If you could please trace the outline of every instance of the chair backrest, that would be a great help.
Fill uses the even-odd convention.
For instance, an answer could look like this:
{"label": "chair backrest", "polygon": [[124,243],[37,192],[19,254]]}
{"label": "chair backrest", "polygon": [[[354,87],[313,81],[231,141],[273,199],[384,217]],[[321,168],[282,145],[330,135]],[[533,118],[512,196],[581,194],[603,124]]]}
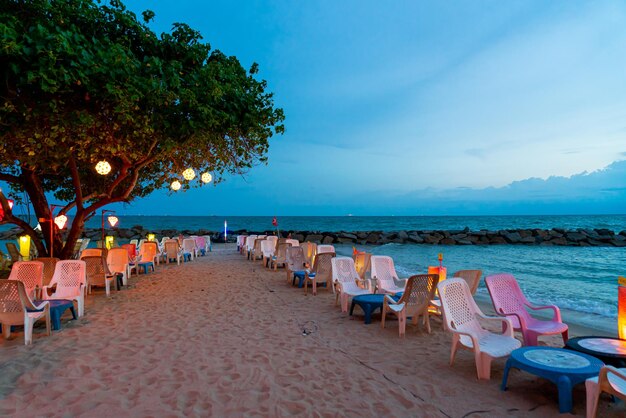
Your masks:
{"label": "chair backrest", "polygon": [[[348,257],[335,257],[331,259],[332,267],[332,274],[333,282],[339,283],[343,292],[352,293],[360,289],[356,281],[360,279],[355,268],[353,259]],[[319,253],[315,256],[318,257],[325,252]]]}
{"label": "chair backrest", "polygon": [[123,244],[122,243],[121,248],[123,248],[127,251],[129,259],[129,261],[131,261],[135,260],[137,253],[136,254],[137,249],[135,245],[131,243],[127,244]]}
{"label": "chair backrest", "polygon": [[55,257],[49,258],[51,257],[41,257],[36,260],[43,264],[43,286],[48,286],[54,274],[56,263],[60,260]]}
{"label": "chair backrest", "polygon": [[246,238],[246,248],[250,251],[252,251],[254,247],[255,240],[257,239],[257,235],[251,235]]}
{"label": "chair backrest", "polygon": [[44,265],[39,261],[18,261],[13,264],[9,277],[9,280],[16,280],[22,282],[28,295],[34,299],[35,295],[35,289],[43,287],[43,271]]}
{"label": "chair backrest", "polygon": [[167,255],[168,258],[173,259],[171,258],[176,258],[180,250],[180,248],[177,240],[175,239],[171,239],[164,242],[164,250]]}
{"label": "chair backrest", "polygon": [[14,323],[18,320],[24,318],[24,312],[26,308],[33,309],[34,307],[27,293],[23,282],[14,280],[0,280],[0,323],[3,319],[7,319],[9,323],[13,322]]}
{"label": "chair backrest", "polygon": [[158,251],[158,247],[156,242],[146,241],[141,244],[140,250],[141,262],[153,262],[156,256]]}
{"label": "chair backrest", "polygon": [[437,287],[440,298],[445,327],[449,329],[481,334],[488,332],[481,327],[476,314],[481,313],[472,296],[466,281],[460,278],[451,278],[438,283]]}
{"label": "chair backrest", "polygon": [[185,252],[191,252],[195,250],[196,248],[196,243],[195,239],[191,238],[185,238],[182,243],[182,247]]}
{"label": "chair backrest", "polygon": [[103,256],[87,256],[80,259],[85,262],[85,269],[87,281],[89,285],[97,285],[101,286],[106,284],[106,275],[108,274],[108,270],[106,266],[106,258]]}
{"label": "chair backrest", "polygon": [[274,240],[266,239],[261,241],[261,250],[264,257],[270,257],[274,254],[275,250],[275,244]]}
{"label": "chair backrest", "polygon": [[298,240],[294,239],[286,239],[285,243],[286,242],[289,243],[294,247],[298,246],[300,245]]}
{"label": "chair backrest", "polygon": [[257,257],[262,255],[262,249],[261,247],[263,242],[267,240],[264,238],[257,238],[255,241],[254,247],[253,250],[254,256]]}
{"label": "chair backrest", "polygon": [[332,282],[332,259],[337,255],[334,253],[323,253],[315,256],[312,271],[315,275],[315,282],[325,282],[331,284]]}
{"label": "chair backrest", "polygon": [[286,249],[286,262],[287,268],[291,271],[300,271],[304,269],[305,258],[301,247],[297,246],[298,247],[290,246]]}
{"label": "chair backrest", "polygon": [[262,239],[268,238],[267,237],[267,235],[258,235],[257,238]]}
{"label": "chair backrest", "polygon": [[245,240],[246,242],[247,236],[245,235],[238,235],[237,238],[237,244],[240,248],[245,245]]}
{"label": "chair backrest", "polygon": [[128,252],[125,248],[117,247],[118,248],[113,248],[108,251],[107,259],[107,263],[109,271],[116,273],[122,273],[126,272],[128,267],[129,261],[129,257]]}
{"label": "chair backrest", "polygon": [[208,250],[211,245],[211,237],[208,235],[204,235],[203,237],[205,240],[205,249]]}
{"label": "chair backrest", "polygon": [[55,293],[56,296],[73,296],[79,293],[81,285],[86,285],[86,266],[84,261],[80,260],[62,260],[56,263],[54,274],[49,286],[56,284],[57,286]]}
{"label": "chair backrest", "polygon": [[274,247],[275,248],[278,241],[278,237],[273,235],[271,236],[267,236],[266,239],[272,243]]}
{"label": "chair backrest", "polygon": [[317,253],[332,252],[336,252],[334,246],[332,245],[317,245]]}
{"label": "chair backrest", "polygon": [[353,258],[357,272],[362,279],[364,279],[367,272],[371,270],[371,260],[372,254],[365,252],[358,252],[353,254]]}
{"label": "chair backrest", "polygon": [[287,249],[291,247],[291,244],[284,242],[280,242],[277,244],[276,255],[275,253],[276,259],[276,263],[285,263],[286,261]]}
{"label": "chair backrest", "polygon": [[99,257],[105,255],[105,250],[107,249],[101,248],[87,248],[81,253],[80,258],[96,256]]}
{"label": "chair backrest", "polygon": [[137,245],[137,247],[140,251],[143,245],[147,240],[145,239],[140,239]]}
{"label": "chair backrest", "polygon": [[21,260],[21,256],[15,244],[11,242],[7,242],[9,243],[6,243],[6,247],[12,262],[16,262]]}
{"label": "chair backrest", "polygon": [[398,303],[406,303],[407,316],[412,316],[412,315],[426,310],[434,298],[437,287],[439,276],[435,274],[423,274],[419,275],[413,275],[408,280],[403,294]]}
{"label": "chair backrest", "polygon": [[317,245],[314,243],[308,242],[304,242],[299,245],[303,248],[303,249],[307,262],[312,265],[313,264],[316,253]]}
{"label": "chair backrest", "polygon": [[[530,315],[524,305],[529,303],[525,297],[513,275],[505,273],[499,273],[494,275],[486,276],[485,281],[486,285],[491,297],[495,311],[500,315],[514,314],[526,319],[531,319]],[[517,317],[513,316],[509,318],[512,320],[514,328],[519,328],[520,324]]]}
{"label": "chair backrest", "polygon": [[398,279],[393,260],[390,256],[371,256],[371,277],[376,279],[378,287],[382,289],[390,289],[395,287],[394,279]]}
{"label": "chair backrest", "polygon": [[199,249],[204,250],[206,245],[206,239],[203,237],[205,236],[198,236],[194,238],[195,240],[196,247]]}
{"label": "chair backrest", "polygon": [[461,270],[454,273],[453,277],[457,277],[462,278],[467,282],[471,293],[473,296],[476,292],[479,285],[482,274],[482,270]]}

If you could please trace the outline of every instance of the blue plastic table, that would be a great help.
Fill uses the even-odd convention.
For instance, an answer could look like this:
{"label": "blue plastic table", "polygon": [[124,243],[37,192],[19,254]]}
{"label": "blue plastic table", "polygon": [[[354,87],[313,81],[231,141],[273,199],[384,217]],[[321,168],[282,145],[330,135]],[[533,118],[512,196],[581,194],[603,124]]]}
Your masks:
{"label": "blue plastic table", "polygon": [[[298,271],[293,271],[294,278],[291,285],[295,284],[295,279],[298,278],[298,288],[302,288],[304,286],[304,282],[306,274],[306,270],[302,270]],[[311,277],[315,277],[315,273],[309,273],[310,278]]]}
{"label": "blue plastic table", "polygon": [[[366,295],[362,295],[354,296],[352,299],[350,311],[350,315],[352,316],[355,305],[359,305],[362,309],[364,313],[365,324],[371,324],[371,317],[372,313],[378,309],[382,309],[385,294],[368,294]],[[402,294],[400,293],[392,296],[396,301],[400,298]]]}
{"label": "blue plastic table", "polygon": [[[61,323],[60,319],[64,312],[69,308],[73,316],[73,319],[77,319],[77,317],[73,302],[74,301],[68,300],[48,300],[50,308],[50,313],[52,325],[53,330],[59,330],[61,327]],[[37,305],[43,302],[42,300],[35,300],[33,303]]]}
{"label": "blue plastic table", "polygon": [[144,274],[147,274],[149,271],[149,267],[153,267],[152,268],[154,272],[154,262],[140,262],[136,264],[138,264],[137,272],[139,275],[139,269],[141,266],[144,270]]}
{"label": "blue plastic table", "polygon": [[589,355],[559,348],[533,346],[520,348],[513,351],[506,363],[501,388],[506,391],[508,376],[510,368],[516,368],[549,380],[557,385],[559,401],[559,413],[571,412],[572,407],[572,389],[576,384],[584,382],[587,378],[597,376],[604,363],[598,359]]}

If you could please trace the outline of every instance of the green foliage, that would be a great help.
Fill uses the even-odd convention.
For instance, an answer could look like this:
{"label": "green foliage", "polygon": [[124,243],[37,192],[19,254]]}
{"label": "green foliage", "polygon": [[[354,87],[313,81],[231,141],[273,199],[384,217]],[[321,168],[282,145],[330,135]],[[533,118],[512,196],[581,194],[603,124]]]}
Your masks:
{"label": "green foliage", "polygon": [[[187,167],[194,167],[198,172],[211,171],[218,180],[224,172],[238,173],[265,161],[269,138],[283,131],[283,111],[274,107],[272,94],[266,91],[266,82],[255,80],[256,63],[247,72],[235,57],[229,57],[203,43],[200,34],[185,24],[175,24],[171,33],[155,34],[118,0],[103,4],[88,0],[0,0],[0,72],[2,76],[0,112],[0,172],[18,176],[26,169],[40,178],[45,191],[54,193],[57,199],[73,203],[77,194],[68,162],[71,158],[75,161],[82,195],[92,202],[104,198],[123,201],[148,194],[157,188],[165,187]],[[112,173],[105,177],[95,175],[94,164],[101,159],[107,159],[113,167]],[[143,14],[144,23],[153,18],[154,13],[148,11]],[[185,188],[199,183],[183,182]]]}

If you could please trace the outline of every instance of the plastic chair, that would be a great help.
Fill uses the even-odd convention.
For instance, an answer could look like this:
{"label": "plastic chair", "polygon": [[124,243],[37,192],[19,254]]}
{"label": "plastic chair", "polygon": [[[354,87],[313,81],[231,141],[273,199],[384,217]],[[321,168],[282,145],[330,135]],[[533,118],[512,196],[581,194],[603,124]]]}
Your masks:
{"label": "plastic chair", "polygon": [[245,243],[247,236],[245,235],[238,235],[237,238],[237,251],[241,253],[243,253],[243,249],[245,245]]}
{"label": "plastic chair", "polygon": [[285,242],[289,243],[294,247],[300,246],[299,240],[293,239],[287,238],[289,239],[285,239]]}
{"label": "plastic chair", "polygon": [[317,249],[316,253],[318,254],[326,252],[332,252],[336,253],[335,249],[333,245],[317,245]]}
{"label": "plastic chair", "polygon": [[286,266],[286,257],[287,249],[291,247],[291,244],[284,242],[279,241],[277,245],[276,253],[271,259],[270,264],[270,268],[277,270],[278,265]]}
{"label": "plastic chair", "polygon": [[263,264],[264,266],[269,267],[269,263],[274,255],[275,251],[275,244],[274,240],[270,240],[269,238],[261,241],[261,248]]}
{"label": "plastic chair", "polygon": [[110,249],[107,256],[107,265],[109,270],[113,275],[122,274],[123,276],[122,280],[124,286],[128,286],[128,278],[130,275],[130,266],[128,252],[125,248],[118,247]]}
{"label": "plastic chair", "polygon": [[106,248],[88,248],[84,250],[80,253],[80,258],[87,257],[94,257],[94,256],[98,257],[105,256],[106,258],[107,252]]}
{"label": "plastic chair", "polygon": [[[538,336],[543,335],[550,335],[561,334],[565,344],[568,339],[568,326],[562,322],[559,308],[555,305],[539,306],[534,306],[526,299],[514,277],[510,274],[501,273],[485,277],[485,281],[492,300],[495,311],[499,315],[505,316],[511,320],[514,330],[522,332],[524,345],[527,346],[536,346],[538,343]],[[527,308],[533,310],[544,310],[549,309],[553,311],[554,315],[551,320],[540,320],[532,317],[526,309]]]}
{"label": "plastic chair", "polygon": [[397,316],[399,328],[399,337],[405,336],[407,318],[411,318],[414,325],[418,325],[418,320],[421,315],[426,326],[427,331],[430,335],[431,331],[429,316],[429,305],[434,296],[439,279],[439,276],[435,274],[428,274],[426,275],[415,275],[410,277],[407,281],[406,287],[401,298],[397,301],[387,294],[383,302],[381,327],[385,328],[385,318],[387,313],[391,313]]}
{"label": "plastic chair", "polygon": [[204,250],[205,248],[205,253],[207,252],[211,252],[212,250],[212,244],[211,237],[208,235],[204,235],[203,237],[205,240],[205,245]]}
{"label": "plastic chair", "polygon": [[292,286],[295,281],[295,273],[300,271],[304,271],[305,257],[302,248],[298,246],[289,246],[286,250],[286,267],[287,281],[289,284],[289,280],[293,278]]}
{"label": "plastic chair", "polygon": [[404,287],[401,287],[396,284],[396,281],[400,281],[395,269],[393,259],[388,256],[371,256],[371,276],[376,285],[376,292],[379,293],[395,294],[404,291]]}
{"label": "plastic chair", "polygon": [[304,293],[307,294],[308,284],[310,281],[312,285],[312,292],[314,296],[317,295],[317,284],[325,283],[328,290],[330,290],[332,286],[332,259],[337,255],[334,253],[323,253],[315,256],[313,266],[310,272],[306,271],[304,281]]}
{"label": "plastic chair", "polygon": [[183,254],[179,246],[178,241],[174,239],[169,239],[164,244],[164,248],[165,260],[168,265],[170,261],[176,259],[177,265],[180,265],[181,259],[185,262]]}
{"label": "plastic chair", "polygon": [[43,281],[42,286],[48,286],[54,274],[56,263],[60,260],[55,257],[49,258],[51,257],[40,257],[35,260],[41,262],[43,265]]}
{"label": "plastic chair", "polygon": [[38,319],[45,318],[46,322],[46,335],[51,335],[51,321],[49,304],[46,300],[38,305],[34,305],[27,293],[23,282],[14,280],[0,280],[0,322],[5,340],[9,338],[11,333],[11,326],[16,325],[24,325],[24,337],[25,345],[32,344],[32,337],[33,325]]}
{"label": "plastic chair", "polygon": [[600,395],[602,391],[626,401],[626,368],[617,368],[610,366],[604,366],[600,371],[599,376],[587,379],[585,383],[586,389],[586,418],[595,418],[597,413],[597,409]]}
{"label": "plastic chair", "polygon": [[[155,265],[160,265],[160,261],[162,254],[157,242],[155,241],[149,241],[147,240],[142,244],[141,248],[150,248],[151,246],[150,252],[154,254],[154,257],[150,259]],[[146,262],[145,258],[142,258],[142,262]]]}
{"label": "plastic chair", "polygon": [[479,285],[482,274],[482,270],[461,270],[454,273],[453,277],[463,278],[467,282],[471,293],[473,296],[476,292]]}
{"label": "plastic chair", "polygon": [[137,272],[139,275],[139,270],[138,266],[142,265],[146,266],[146,271],[151,267],[154,272],[155,270],[155,261],[158,257],[157,256],[157,248],[156,243],[145,241],[141,246],[136,263],[137,265]]}
{"label": "plastic chair", "polygon": [[39,291],[43,286],[43,272],[44,264],[38,261],[18,261],[13,264],[8,280],[16,280],[22,282],[24,285],[25,290],[30,299],[37,299]]}
{"label": "plastic chair", "polygon": [[[521,342],[513,337],[513,325],[509,318],[503,317],[492,317],[484,315],[475,302],[466,281],[461,278],[451,278],[439,283],[437,287],[440,298],[444,325],[445,329],[452,333],[452,343],[450,361],[451,366],[454,362],[456,353],[459,348],[464,348],[474,352],[478,379],[490,380],[491,363],[493,359],[507,356],[515,349],[521,347]],[[478,318],[488,321],[501,323],[503,327],[503,334],[496,334],[484,329],[478,320]]]}
{"label": "plastic chair", "polygon": [[194,238],[197,250],[198,255],[204,256],[206,253],[206,240],[204,236],[196,236]]}
{"label": "plastic chair", "polygon": [[256,239],[257,239],[257,235],[251,235],[246,238],[246,242],[245,249],[247,259],[250,259],[253,252],[254,247]]}
{"label": "plastic chair", "polygon": [[255,241],[251,259],[253,261],[255,261],[259,259],[263,260],[262,243],[267,240],[264,238],[257,238]]}
{"label": "plastic chair", "polygon": [[190,260],[194,260],[197,256],[198,255],[197,250],[196,243],[195,239],[191,238],[185,238],[182,242],[182,249],[184,254],[190,254]]}
{"label": "plastic chair", "polygon": [[[335,305],[340,299],[342,312],[348,312],[348,303],[350,296],[366,295],[373,293],[366,288],[366,284],[357,274],[352,258],[344,257],[335,257],[331,259],[332,267],[332,272],[333,282],[336,293],[336,298]],[[317,257],[323,253],[318,252]]]}
{"label": "plastic chair", "polygon": [[106,295],[110,297],[110,292],[111,282],[113,282],[114,278],[110,273],[107,267],[106,258],[102,256],[87,256],[80,259],[85,262],[86,279],[87,287],[87,293],[92,294],[92,287],[98,286],[105,287]]}
{"label": "plastic chair", "polygon": [[[49,286],[44,286],[42,293],[43,299],[48,300],[54,300],[63,299],[76,301],[78,306],[78,317],[84,316],[84,299],[86,283],[86,266],[84,261],[80,260],[63,260],[56,263],[55,272]],[[53,294],[48,295],[47,289],[57,285]]]}

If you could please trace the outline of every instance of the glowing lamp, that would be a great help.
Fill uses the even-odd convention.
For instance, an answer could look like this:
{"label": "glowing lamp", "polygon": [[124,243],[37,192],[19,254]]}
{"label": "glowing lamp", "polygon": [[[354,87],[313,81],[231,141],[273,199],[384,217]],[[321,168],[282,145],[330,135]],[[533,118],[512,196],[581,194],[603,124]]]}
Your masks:
{"label": "glowing lamp", "polygon": [[105,175],[109,174],[111,170],[111,166],[108,161],[104,160],[102,160],[97,163],[95,167],[97,173],[101,175]]}
{"label": "glowing lamp", "polygon": [[156,237],[154,233],[151,233],[147,234],[147,240],[150,241],[155,241],[156,239]]}
{"label": "glowing lamp", "polygon": [[171,184],[171,189],[175,191],[177,191],[181,188],[181,184],[178,180],[174,180]]}
{"label": "glowing lamp", "polygon": [[111,249],[113,247],[114,243],[114,237],[112,236],[106,236],[105,239],[105,245],[107,249]]}
{"label": "glowing lamp", "polygon": [[184,179],[189,181],[195,178],[196,174],[194,170],[191,168],[187,168],[189,169],[184,170],[182,174]]}
{"label": "glowing lamp", "polygon": [[623,340],[626,340],[626,277],[619,277],[618,280],[618,337]]}
{"label": "glowing lamp", "polygon": [[211,174],[207,172],[208,173],[203,173],[201,176],[201,181],[204,183],[210,183],[212,180],[212,176]]}
{"label": "glowing lamp", "polygon": [[446,267],[436,266],[429,266],[428,269],[428,274],[437,274],[439,277],[439,283],[440,283],[446,279],[447,273],[447,269]]}
{"label": "glowing lamp", "polygon": [[23,235],[19,237],[19,248],[20,254],[24,260],[28,260],[30,255],[31,237],[27,235]]}
{"label": "glowing lamp", "polygon": [[14,205],[14,200],[10,199],[8,199],[7,202],[10,209],[12,210]]}
{"label": "glowing lamp", "polygon": [[118,224],[119,220],[116,216],[108,216],[108,218],[107,219],[111,227],[115,227]]}
{"label": "glowing lamp", "polygon": [[65,226],[68,219],[67,216],[63,215],[60,215],[54,218],[54,222],[57,226],[59,229],[63,229]]}

